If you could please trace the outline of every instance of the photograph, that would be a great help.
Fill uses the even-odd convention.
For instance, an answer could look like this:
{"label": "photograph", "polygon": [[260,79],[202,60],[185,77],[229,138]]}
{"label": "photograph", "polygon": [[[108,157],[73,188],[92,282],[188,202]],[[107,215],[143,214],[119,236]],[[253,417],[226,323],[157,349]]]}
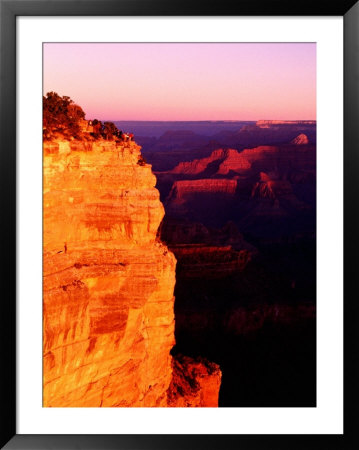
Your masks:
{"label": "photograph", "polygon": [[317,50],[315,42],[198,43],[44,42],[43,47],[43,200],[43,331],[43,407],[200,407],[204,408],[249,407],[317,407],[316,340],[316,237],[317,213],[316,202],[317,170],[316,162]]}
{"label": "photograph", "polygon": [[0,0],[0,144],[2,196],[3,313],[3,393],[0,447],[8,450],[27,449],[245,450],[271,448],[279,450],[352,450],[357,447],[358,350],[358,201],[357,197],[359,122],[359,0],[336,2],[199,2],[151,0],[35,0]]}

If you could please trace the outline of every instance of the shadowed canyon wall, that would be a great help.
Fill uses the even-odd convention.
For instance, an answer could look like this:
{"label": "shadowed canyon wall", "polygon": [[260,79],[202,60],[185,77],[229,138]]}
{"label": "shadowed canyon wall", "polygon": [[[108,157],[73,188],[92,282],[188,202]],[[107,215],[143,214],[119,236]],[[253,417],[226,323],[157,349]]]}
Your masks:
{"label": "shadowed canyon wall", "polygon": [[[161,165],[167,169],[155,172],[166,213],[160,228],[160,237],[176,256],[175,317],[176,346],[171,353],[204,357],[220,365],[222,372],[219,406],[266,407],[315,406],[316,396],[316,169],[315,123],[305,123],[311,130],[301,130],[302,123],[275,123],[264,121],[253,127],[240,128],[241,141],[238,148],[220,148],[203,150],[203,157],[187,150],[176,151],[178,162],[170,167],[174,160],[161,153]],[[256,134],[261,141],[261,146],[246,147],[245,131],[255,140]],[[148,161],[155,163],[157,159],[148,154]],[[285,138],[285,142],[273,144]]]}
{"label": "shadowed canyon wall", "polygon": [[58,141],[44,142],[43,251],[43,343],[44,357],[43,406],[217,406],[221,375],[219,366],[201,359],[193,359],[183,356],[171,357],[170,351],[174,344],[174,315],[175,257],[157,237],[157,230],[164,215],[151,166],[140,161],[140,147],[131,142],[121,144],[102,141]]}

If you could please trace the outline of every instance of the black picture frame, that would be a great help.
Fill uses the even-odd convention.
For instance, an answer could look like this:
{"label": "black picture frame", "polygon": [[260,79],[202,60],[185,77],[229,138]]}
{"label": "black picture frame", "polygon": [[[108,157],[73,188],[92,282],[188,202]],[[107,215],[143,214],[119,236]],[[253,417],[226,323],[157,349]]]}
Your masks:
{"label": "black picture frame", "polygon": [[[86,0],[0,0],[1,95],[0,99],[1,185],[1,246],[2,250],[1,291],[1,372],[3,380],[1,388],[1,407],[3,414],[0,445],[7,449],[187,449],[195,448],[218,449],[315,449],[322,448],[339,450],[358,448],[357,426],[359,422],[358,400],[358,340],[358,293],[359,265],[357,261],[359,225],[358,214],[357,180],[359,169],[359,4],[354,0],[344,0],[333,2],[306,0],[291,2],[280,0],[201,1],[175,0]],[[158,15],[169,16],[297,16],[344,16],[344,276],[344,435],[20,435],[16,434],[16,116],[16,16],[57,16],[154,16]]]}

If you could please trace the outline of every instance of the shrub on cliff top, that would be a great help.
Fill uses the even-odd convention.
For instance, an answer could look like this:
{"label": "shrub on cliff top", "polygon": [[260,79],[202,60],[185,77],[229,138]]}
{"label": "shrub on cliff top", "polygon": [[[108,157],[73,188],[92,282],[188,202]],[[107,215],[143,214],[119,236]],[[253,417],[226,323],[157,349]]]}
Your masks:
{"label": "shrub on cliff top", "polygon": [[143,166],[147,164],[146,160],[145,159],[142,155],[140,155],[137,162],[138,165]]}
{"label": "shrub on cliff top", "polygon": [[118,129],[113,122],[112,122],[106,121],[108,122],[104,122],[103,135],[104,139],[111,140],[116,136],[119,131]]}
{"label": "shrub on cliff top", "polygon": [[49,137],[57,132],[63,135],[67,138],[73,137],[75,138],[79,136],[81,131],[79,123],[81,119],[84,119],[85,114],[81,107],[77,105],[67,96],[60,97],[56,92],[49,92],[43,98],[43,119],[44,137]]}

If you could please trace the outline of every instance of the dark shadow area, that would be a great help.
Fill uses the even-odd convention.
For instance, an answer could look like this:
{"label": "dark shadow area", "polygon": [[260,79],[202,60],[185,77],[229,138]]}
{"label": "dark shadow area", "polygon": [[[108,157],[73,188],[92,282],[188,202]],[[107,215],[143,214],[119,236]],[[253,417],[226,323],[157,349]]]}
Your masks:
{"label": "dark shadow area", "polygon": [[315,241],[299,244],[270,246],[240,273],[217,279],[211,278],[189,277],[181,263],[178,264],[175,297],[176,344],[172,354],[182,353],[193,357],[201,356],[220,365],[222,372],[222,380],[218,406],[228,407],[316,407],[316,319],[315,296]]}
{"label": "dark shadow area", "polygon": [[311,319],[295,325],[279,325],[267,324],[257,331],[249,336],[226,336],[225,334],[205,335],[202,342],[195,341],[192,336],[186,336],[180,332],[176,333],[177,343],[173,353],[185,352],[191,356],[201,355],[220,365],[222,372],[222,380],[219,398],[219,407],[316,407],[316,366],[315,337],[315,320]]}

